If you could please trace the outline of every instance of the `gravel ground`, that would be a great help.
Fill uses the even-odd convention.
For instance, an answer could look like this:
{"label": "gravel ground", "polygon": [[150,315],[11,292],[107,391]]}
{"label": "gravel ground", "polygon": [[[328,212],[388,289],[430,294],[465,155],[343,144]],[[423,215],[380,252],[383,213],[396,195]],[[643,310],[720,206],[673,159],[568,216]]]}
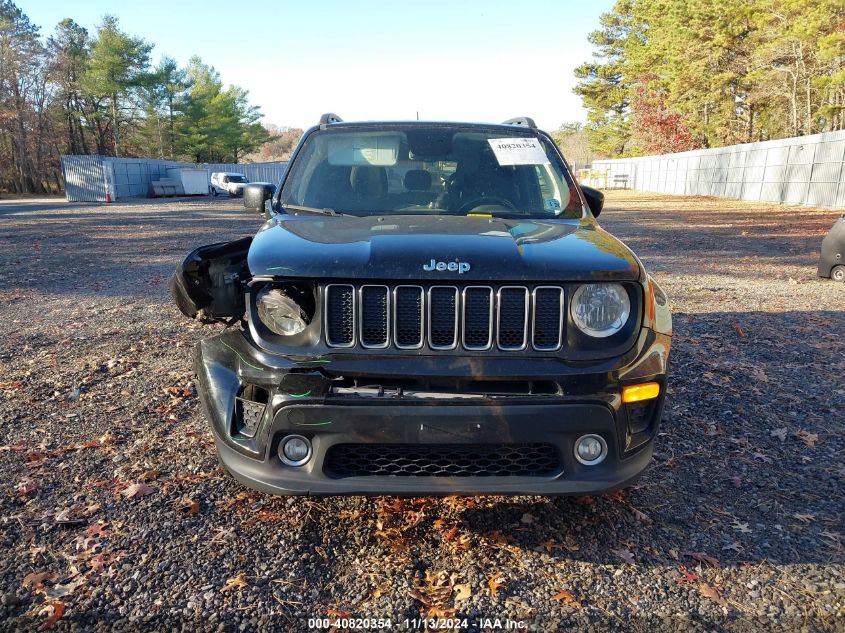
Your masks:
{"label": "gravel ground", "polygon": [[100,205],[31,200],[0,204],[0,629],[117,630],[308,630],[308,618],[389,617],[395,629],[420,616],[465,618],[470,629],[511,619],[536,630],[733,631],[845,631],[845,529],[843,523],[845,464],[845,286],[814,277],[820,240],[838,214],[828,211],[612,191],[601,223],[632,245],[671,297],[676,320],[670,397],[653,464],[636,486],[622,493],[596,498],[276,498],[247,491],[220,472],[192,384],[191,346],[218,328],[191,323],[179,315],[167,296],[167,278],[180,257],[197,245],[252,234],[260,222],[227,199]]}

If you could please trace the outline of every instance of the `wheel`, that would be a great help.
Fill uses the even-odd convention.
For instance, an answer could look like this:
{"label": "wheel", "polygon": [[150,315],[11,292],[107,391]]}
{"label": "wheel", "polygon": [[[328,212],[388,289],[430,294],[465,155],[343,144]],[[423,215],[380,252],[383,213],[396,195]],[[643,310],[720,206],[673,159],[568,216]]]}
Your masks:
{"label": "wheel", "polygon": [[216,189],[215,187],[211,187],[211,194],[213,197],[217,197],[218,194]]}
{"label": "wheel", "polygon": [[830,278],[835,281],[841,282],[845,282],[845,265],[840,265],[834,267],[831,271]]}

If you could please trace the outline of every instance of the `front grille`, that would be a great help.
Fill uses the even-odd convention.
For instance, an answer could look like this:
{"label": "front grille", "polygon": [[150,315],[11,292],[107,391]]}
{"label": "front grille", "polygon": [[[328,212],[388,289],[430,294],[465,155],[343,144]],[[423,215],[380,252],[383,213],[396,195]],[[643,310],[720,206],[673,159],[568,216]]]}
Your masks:
{"label": "front grille", "polygon": [[355,293],[353,285],[335,285],[327,287],[326,298],[326,340],[329,345],[335,347],[350,347],[354,344],[355,320]]}
{"label": "front grille", "polygon": [[361,315],[360,322],[360,338],[362,346],[373,348],[386,347],[389,342],[389,289],[385,286],[366,285],[361,287],[360,294]]}
{"label": "front grille", "polygon": [[325,287],[324,307],[325,341],[331,347],[348,347],[418,349],[426,345],[433,350],[451,350],[461,345],[465,350],[482,351],[497,348],[503,351],[520,351],[530,347],[539,351],[554,351],[560,348],[564,339],[564,289],[559,286],[538,286],[532,289],[525,286],[471,286],[433,285],[426,288],[418,285],[372,285],[332,284]]}
{"label": "front grille", "polygon": [[421,347],[423,338],[423,288],[418,286],[397,286],[395,293],[395,301],[396,305],[394,315],[395,345],[402,349],[411,349]]}
{"label": "front grille", "polygon": [[478,444],[456,445],[422,444],[337,444],[328,449],[324,464],[324,471],[328,477],[337,478],[377,476],[423,477],[547,477],[559,474],[562,468],[557,448],[548,444]]}
{"label": "front grille", "polygon": [[497,343],[500,349],[507,350],[521,350],[526,346],[527,340],[528,310],[528,289],[523,287],[504,287],[499,290],[498,305],[498,318],[499,322]]}
{"label": "front grille", "polygon": [[493,288],[478,286],[473,286],[465,289],[464,293],[463,316],[463,343],[465,348],[471,350],[482,350],[487,349],[491,346],[493,321]]}
{"label": "front grille", "polygon": [[432,287],[429,291],[429,345],[434,349],[451,349],[457,346],[458,320],[458,289],[454,287]]}
{"label": "front grille", "polygon": [[532,344],[536,350],[554,350],[560,347],[561,339],[563,308],[563,290],[558,287],[542,286],[534,289],[534,307],[532,337]]}

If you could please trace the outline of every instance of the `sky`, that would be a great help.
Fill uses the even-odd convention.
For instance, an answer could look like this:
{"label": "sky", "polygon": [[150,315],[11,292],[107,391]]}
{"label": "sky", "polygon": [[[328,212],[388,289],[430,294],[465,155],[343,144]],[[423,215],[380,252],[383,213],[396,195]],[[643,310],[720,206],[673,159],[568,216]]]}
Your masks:
{"label": "sky", "polygon": [[47,37],[62,18],[70,17],[93,33],[104,14],[116,14],[123,30],[156,45],[151,58],[156,63],[163,54],[173,57],[183,66],[195,53],[219,72],[224,83],[238,85],[249,91],[251,102],[260,107],[268,124],[306,128],[316,123],[323,112],[334,112],[345,120],[443,120],[497,122],[518,116],[531,116],[542,129],[553,130],[565,122],[586,120],[580,99],[571,92],[575,84],[573,69],[593,55],[586,36],[598,27],[599,15],[611,9],[614,0],[524,0],[517,2],[461,0],[360,0],[343,2],[335,0],[286,1],[146,0],[131,2],[108,0],[14,0]]}

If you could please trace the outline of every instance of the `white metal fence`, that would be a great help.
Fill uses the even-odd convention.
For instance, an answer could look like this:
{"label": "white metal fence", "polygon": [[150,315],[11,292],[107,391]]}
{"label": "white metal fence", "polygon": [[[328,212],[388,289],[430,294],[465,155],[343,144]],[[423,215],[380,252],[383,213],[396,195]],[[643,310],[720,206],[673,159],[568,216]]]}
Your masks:
{"label": "white metal fence", "polygon": [[845,130],[807,136],[671,154],[622,159],[594,161],[591,170],[580,178],[584,184],[606,188],[624,186],[633,189],[660,193],[724,197],[744,200],[829,207],[845,207]]}
{"label": "white metal fence", "polygon": [[223,171],[243,173],[250,181],[279,183],[286,167],[286,162],[278,162],[243,164],[195,164],[144,158],[120,158],[97,155],[61,155],[61,162],[67,201],[82,201],[103,202],[132,197],[147,197],[152,195],[151,181],[167,177],[167,168],[178,167],[197,167],[207,170],[209,175],[214,172]]}

